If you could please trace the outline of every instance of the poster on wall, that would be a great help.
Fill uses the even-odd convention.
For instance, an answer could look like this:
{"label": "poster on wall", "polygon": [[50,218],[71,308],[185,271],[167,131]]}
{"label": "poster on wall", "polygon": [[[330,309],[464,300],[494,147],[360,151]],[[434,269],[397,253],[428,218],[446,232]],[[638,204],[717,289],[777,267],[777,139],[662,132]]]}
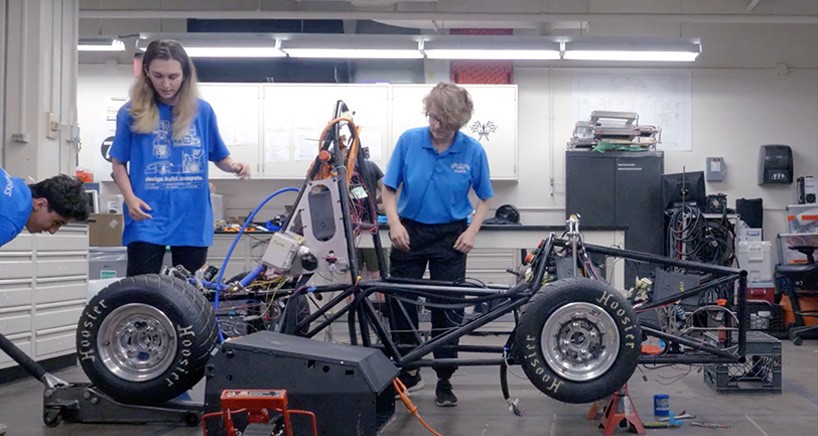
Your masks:
{"label": "poster on wall", "polygon": [[93,172],[97,181],[105,181],[112,180],[111,173],[112,169],[111,164],[110,150],[114,138],[116,127],[116,119],[119,109],[128,101],[128,97],[115,97],[109,96],[104,98],[103,106],[104,110],[104,118],[103,122],[95,123],[95,132],[92,143],[90,146],[93,150]]}
{"label": "poster on wall", "polygon": [[606,70],[604,71],[577,71],[573,73],[572,88],[572,113],[574,121],[588,121],[592,111],[621,111],[638,113],[638,125],[651,125],[661,128],[661,143],[656,146],[657,150],[674,151],[691,151],[691,71],[661,71]]}

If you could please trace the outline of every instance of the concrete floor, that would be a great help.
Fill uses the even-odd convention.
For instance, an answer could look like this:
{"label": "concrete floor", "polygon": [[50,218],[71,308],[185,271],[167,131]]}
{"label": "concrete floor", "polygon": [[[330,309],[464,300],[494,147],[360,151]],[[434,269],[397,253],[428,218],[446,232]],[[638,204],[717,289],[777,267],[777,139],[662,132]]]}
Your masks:
{"label": "concrete floor", "polygon": [[[697,416],[696,420],[729,425],[730,429],[709,429],[690,426],[688,421],[679,429],[648,429],[647,433],[653,435],[675,434],[698,435],[818,435],[818,340],[807,340],[800,348],[782,340],[782,393],[740,393],[718,394],[704,383],[702,373],[695,367],[689,372],[686,366],[643,370],[648,381],[643,381],[643,372],[637,371],[629,384],[630,394],[643,421],[653,421],[653,394],[662,393],[670,395],[670,408],[677,413],[684,411]],[[521,418],[509,413],[500,391],[497,367],[466,367],[458,371],[452,379],[460,404],[455,408],[439,408],[434,405],[434,372],[428,369],[422,370],[427,386],[412,395],[421,415],[435,430],[444,435],[601,435],[596,422],[584,419],[590,406],[560,403],[541,394],[528,381],[508,374],[512,396],[518,398],[525,413]],[[200,428],[159,425],[64,424],[54,429],[42,425],[42,385],[31,379],[0,385],[0,423],[8,424],[8,436],[65,435],[201,435]],[[417,436],[430,434],[406,410],[402,404],[397,404],[394,418],[380,433],[385,436]],[[54,372],[58,377],[77,383],[86,380],[79,366]],[[192,392],[193,400],[202,400],[204,387],[202,382]],[[513,372],[522,376],[520,367],[514,367]],[[625,429],[617,429],[617,434],[628,434]]]}

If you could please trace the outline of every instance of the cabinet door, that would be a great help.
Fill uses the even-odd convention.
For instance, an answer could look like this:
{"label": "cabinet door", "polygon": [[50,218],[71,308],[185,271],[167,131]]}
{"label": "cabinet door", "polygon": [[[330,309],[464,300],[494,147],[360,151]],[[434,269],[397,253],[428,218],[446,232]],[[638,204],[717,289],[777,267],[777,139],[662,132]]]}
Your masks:
{"label": "cabinet door", "polygon": [[[319,140],[323,129],[332,118],[337,100],[342,100],[353,113],[353,121],[358,128],[361,145],[368,148],[371,160],[384,169],[387,161],[388,123],[388,85],[368,84],[333,85],[289,84],[285,85],[263,85],[264,97],[264,114],[263,175],[272,178],[303,178],[319,151]],[[350,136],[345,126],[340,133]]]}
{"label": "cabinet door", "polygon": [[[216,115],[219,131],[229,151],[232,158],[236,161],[250,164],[252,173],[257,175],[261,170],[258,157],[261,140],[260,113],[261,109],[260,96],[260,85],[254,84],[225,84],[212,83],[208,84],[200,84],[198,89],[203,99],[210,103]],[[229,179],[236,178],[234,174],[223,172],[210,161],[209,166],[209,178],[222,179]]]}
{"label": "cabinet door", "polygon": [[[236,237],[236,234],[220,234],[214,236],[214,241],[208,250],[206,264],[222,269],[224,261]],[[236,275],[247,271],[246,258],[246,245],[245,240],[243,237],[236,245],[233,252],[230,255],[230,259],[223,273],[223,279],[227,280]]]}
{"label": "cabinet door", "polygon": [[474,106],[474,110],[471,120],[460,130],[479,141],[486,151],[490,165],[491,179],[496,180],[517,180],[517,86],[507,86],[471,85],[466,88],[472,96]]}
{"label": "cabinet door", "polygon": [[[479,141],[485,150],[488,158],[492,180],[517,180],[517,128],[518,110],[516,85],[462,85],[472,96],[474,108],[471,120],[460,130]],[[394,146],[401,134],[408,129],[427,125],[422,100],[435,85],[429,84],[414,85],[393,85],[391,109],[392,117],[391,140],[390,148]]]}
{"label": "cabinet door", "polygon": [[581,226],[612,226],[616,224],[615,178],[616,174],[615,159],[602,156],[590,156],[585,152],[574,152],[568,151],[566,155],[566,218],[572,214],[580,214]]}
{"label": "cabinet door", "polygon": [[[661,207],[661,190],[659,180],[664,167],[662,157],[644,156],[642,157],[620,157],[616,159],[616,219],[616,224],[629,226],[625,238],[625,245],[628,249],[661,255],[663,244],[663,211]],[[625,274],[626,286],[633,283],[636,276],[645,277],[656,267],[627,261]]]}

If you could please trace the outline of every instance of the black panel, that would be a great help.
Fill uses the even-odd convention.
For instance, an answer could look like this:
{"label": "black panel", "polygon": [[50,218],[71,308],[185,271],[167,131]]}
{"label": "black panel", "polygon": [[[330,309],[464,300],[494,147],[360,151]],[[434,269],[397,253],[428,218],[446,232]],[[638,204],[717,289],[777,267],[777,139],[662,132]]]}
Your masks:
{"label": "black panel", "polygon": [[611,226],[615,225],[615,188],[613,183],[615,174],[615,160],[606,159],[589,156],[587,152],[567,152],[566,163],[566,218],[571,214],[578,213],[581,217],[581,226],[589,225]]}
{"label": "black panel", "polygon": [[[616,224],[627,225],[628,229],[625,234],[625,248],[661,255],[663,251],[664,231],[664,211],[662,205],[662,195],[658,183],[663,170],[663,159],[648,155],[637,157],[616,157]],[[636,276],[645,277],[650,275],[656,267],[632,262],[626,262],[625,267],[626,287],[633,283]]]}
{"label": "black panel", "polygon": [[[351,83],[349,63],[344,60],[325,60],[278,58],[229,59],[219,58],[195,58],[195,63],[199,80],[203,82],[264,82],[287,83]],[[187,23],[188,32],[266,33],[344,33],[342,20],[265,20],[261,19],[231,20],[189,19]]]}
{"label": "black panel", "polygon": [[736,199],[736,212],[739,216],[741,220],[745,222],[750,228],[763,229],[763,200],[760,198],[749,199],[743,198]]}
{"label": "black panel", "polygon": [[350,83],[349,67],[347,61],[335,60],[295,59],[283,58],[259,58],[239,59],[210,58],[196,57],[194,61],[200,82],[264,82],[287,83]]}
{"label": "black panel", "polygon": [[[612,152],[600,153],[588,151],[566,151],[566,217],[572,213],[581,214],[580,227],[595,225],[625,227],[625,249],[661,255],[663,251],[664,231],[664,219],[661,196],[660,177],[663,172],[663,151],[635,152]],[[625,287],[632,286],[636,276],[647,276],[653,271],[649,267],[631,262],[625,264]]]}
{"label": "black panel", "polygon": [[344,33],[342,20],[314,20],[280,19],[273,20],[263,19],[187,19],[187,26],[188,32],[205,32],[270,33]]}
{"label": "black panel", "polygon": [[[310,411],[316,414],[319,435],[344,436],[373,435],[394,415],[394,391],[391,386],[391,381],[399,371],[380,350],[320,341],[266,331],[262,331],[225,342],[209,363],[205,393],[205,408],[207,412],[220,410],[219,399],[224,389],[286,389],[290,408]],[[218,420],[209,424],[209,431],[219,435],[218,428],[212,430],[211,425],[218,426]],[[301,426],[297,434],[313,434]]]}

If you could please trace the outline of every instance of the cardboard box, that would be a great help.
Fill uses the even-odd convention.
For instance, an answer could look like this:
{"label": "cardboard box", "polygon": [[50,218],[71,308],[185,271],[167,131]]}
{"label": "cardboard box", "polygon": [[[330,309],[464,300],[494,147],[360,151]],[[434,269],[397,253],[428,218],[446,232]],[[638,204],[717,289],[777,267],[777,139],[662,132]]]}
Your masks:
{"label": "cardboard box", "polygon": [[115,247],[122,246],[122,236],[124,223],[123,214],[91,214],[91,218],[95,221],[89,224],[89,246],[94,247]]}

